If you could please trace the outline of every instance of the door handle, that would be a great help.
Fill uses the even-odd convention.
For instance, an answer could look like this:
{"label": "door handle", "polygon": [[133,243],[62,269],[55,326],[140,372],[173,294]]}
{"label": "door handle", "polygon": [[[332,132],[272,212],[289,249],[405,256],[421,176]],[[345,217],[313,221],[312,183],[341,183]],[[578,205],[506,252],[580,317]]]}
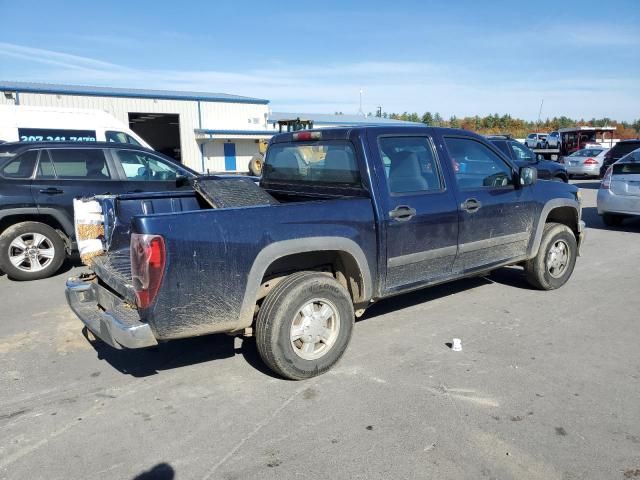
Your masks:
{"label": "door handle", "polygon": [[406,205],[402,205],[397,207],[389,212],[389,217],[394,220],[402,222],[407,221],[414,217],[416,214],[416,209]]}
{"label": "door handle", "polygon": [[42,189],[38,191],[43,194],[52,195],[62,194],[65,192],[62,190],[57,188],[51,187],[50,188]]}
{"label": "door handle", "polygon": [[481,202],[474,198],[470,198],[461,204],[461,208],[469,213],[473,213],[480,209],[482,205]]}

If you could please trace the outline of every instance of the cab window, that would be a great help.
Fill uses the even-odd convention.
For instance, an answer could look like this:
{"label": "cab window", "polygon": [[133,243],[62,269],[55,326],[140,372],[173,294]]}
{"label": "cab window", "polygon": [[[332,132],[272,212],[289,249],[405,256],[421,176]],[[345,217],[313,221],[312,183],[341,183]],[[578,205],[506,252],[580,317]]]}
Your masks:
{"label": "cab window", "polygon": [[442,179],[432,143],[428,137],[413,137],[409,136],[397,137],[385,137],[379,138],[379,150],[383,162],[389,190],[392,195],[436,191],[441,191],[443,187]]}

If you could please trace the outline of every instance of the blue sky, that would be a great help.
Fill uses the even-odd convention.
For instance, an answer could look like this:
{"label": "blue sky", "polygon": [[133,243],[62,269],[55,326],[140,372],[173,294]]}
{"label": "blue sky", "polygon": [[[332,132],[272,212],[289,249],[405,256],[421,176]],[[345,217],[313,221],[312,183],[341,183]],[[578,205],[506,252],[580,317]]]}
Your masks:
{"label": "blue sky", "polygon": [[624,120],[640,118],[640,9],[637,0],[599,2],[566,0],[521,2],[425,1],[342,1],[304,2],[212,1],[172,2],[131,1],[85,2],[0,2],[3,20],[0,30],[0,79],[72,84],[209,91],[268,98],[274,111],[329,112],[357,113],[359,90],[363,89],[364,112],[374,111],[379,104],[388,112],[439,111],[444,117],[504,113],[536,120],[541,100],[545,99],[542,116],[609,117]]}

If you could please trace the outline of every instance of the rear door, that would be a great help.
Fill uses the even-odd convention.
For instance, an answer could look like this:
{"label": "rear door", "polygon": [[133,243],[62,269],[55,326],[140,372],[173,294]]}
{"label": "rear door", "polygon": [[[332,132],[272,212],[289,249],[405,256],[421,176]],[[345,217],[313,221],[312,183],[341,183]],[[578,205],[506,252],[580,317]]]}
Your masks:
{"label": "rear door", "polygon": [[380,189],[384,213],[383,228],[386,235],[386,276],[384,290],[389,293],[450,276],[457,251],[458,223],[456,200],[452,190],[445,180],[441,163],[430,135],[378,135],[374,132],[369,132],[369,141],[374,153],[377,175],[381,182]]}
{"label": "rear door", "polygon": [[473,137],[457,136],[444,136],[444,142],[452,162],[456,163],[455,179],[457,186],[457,198],[459,210],[459,248],[453,271],[466,272],[483,269],[492,265],[521,257],[525,255],[532,230],[536,208],[531,188],[516,188],[514,168],[493,149],[487,144]]}
{"label": "rear door", "polygon": [[121,193],[118,187],[118,182],[112,165],[108,162],[103,149],[97,148],[52,148],[41,152],[35,177],[32,183],[32,192],[39,209],[45,209],[52,208],[63,212],[69,221],[73,224],[73,199],[81,197],[107,193],[114,194]]}
{"label": "rear door", "polygon": [[2,208],[4,209],[33,207],[34,202],[31,190],[32,177],[35,169],[39,151],[34,149],[23,153],[11,159],[7,160],[0,159],[0,183],[0,195],[2,198]]}

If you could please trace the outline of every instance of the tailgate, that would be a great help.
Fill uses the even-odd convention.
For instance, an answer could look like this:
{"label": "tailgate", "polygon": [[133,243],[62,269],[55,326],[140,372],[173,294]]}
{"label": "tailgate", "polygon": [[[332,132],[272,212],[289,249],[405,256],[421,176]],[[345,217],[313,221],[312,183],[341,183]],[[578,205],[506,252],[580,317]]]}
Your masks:
{"label": "tailgate", "polygon": [[168,213],[201,209],[202,205],[193,191],[183,192],[172,191],[167,192],[123,195],[119,196],[107,195],[96,196],[91,199],[97,201],[100,206],[104,233],[101,237],[102,245],[102,254],[91,258],[88,264],[96,273],[101,283],[110,288],[131,303],[135,304],[135,293],[132,283],[131,273],[130,252],[131,219],[138,215],[147,215],[157,213]]}

